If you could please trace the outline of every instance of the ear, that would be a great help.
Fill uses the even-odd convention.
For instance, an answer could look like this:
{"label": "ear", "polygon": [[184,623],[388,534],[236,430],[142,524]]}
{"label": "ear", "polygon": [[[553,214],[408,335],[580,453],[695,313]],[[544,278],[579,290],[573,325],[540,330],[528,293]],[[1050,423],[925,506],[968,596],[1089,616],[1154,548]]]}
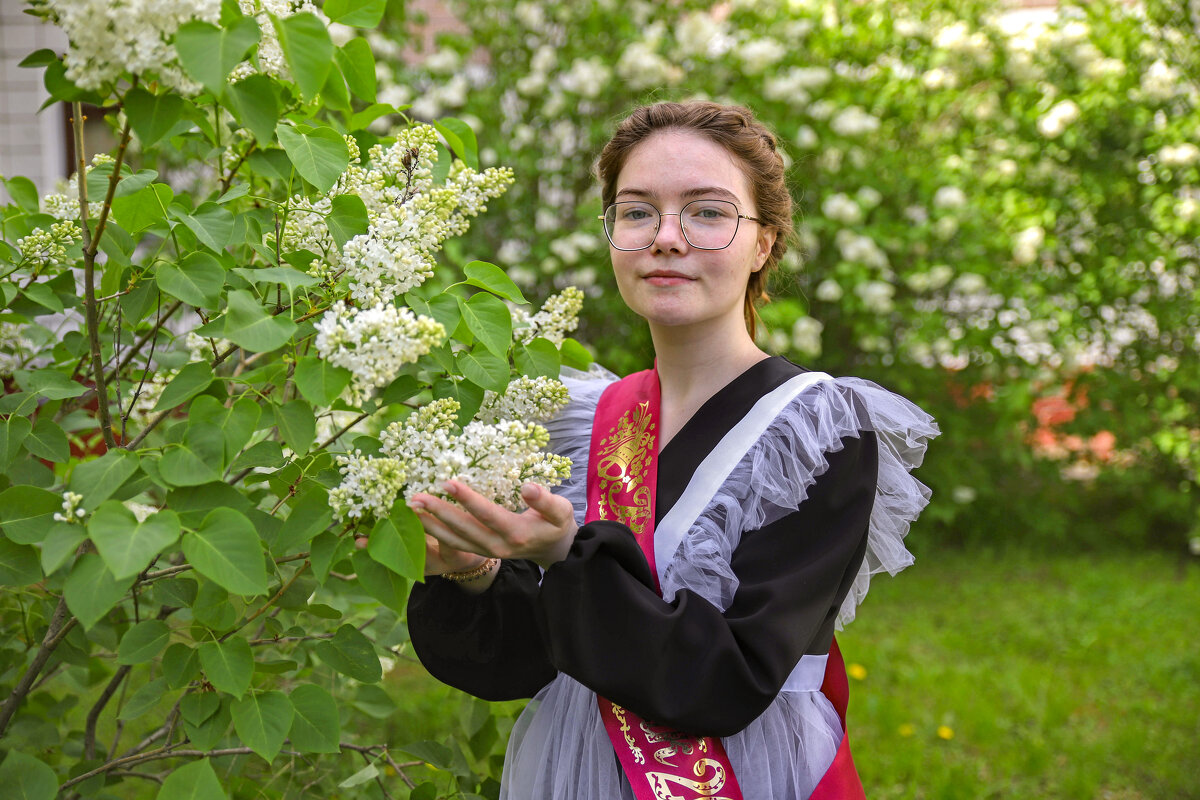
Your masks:
{"label": "ear", "polygon": [[757,272],[763,267],[770,254],[777,236],[777,231],[774,227],[760,226],[760,231],[757,239],[755,259],[755,265],[751,272]]}

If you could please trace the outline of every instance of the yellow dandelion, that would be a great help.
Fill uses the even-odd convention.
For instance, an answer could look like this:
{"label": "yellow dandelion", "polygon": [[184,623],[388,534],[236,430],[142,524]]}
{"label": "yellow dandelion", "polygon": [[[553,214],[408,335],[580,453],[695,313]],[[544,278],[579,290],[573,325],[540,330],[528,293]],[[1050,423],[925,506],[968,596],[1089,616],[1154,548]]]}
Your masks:
{"label": "yellow dandelion", "polygon": [[950,740],[955,736],[954,731],[948,726],[942,725],[937,728],[937,736],[944,740]]}
{"label": "yellow dandelion", "polygon": [[847,673],[849,677],[859,681],[864,680],[867,675],[867,670],[861,664],[853,663],[847,667]]}
{"label": "yellow dandelion", "polygon": [[901,737],[912,737],[915,733],[915,726],[910,723],[903,723],[898,728],[898,732]]}

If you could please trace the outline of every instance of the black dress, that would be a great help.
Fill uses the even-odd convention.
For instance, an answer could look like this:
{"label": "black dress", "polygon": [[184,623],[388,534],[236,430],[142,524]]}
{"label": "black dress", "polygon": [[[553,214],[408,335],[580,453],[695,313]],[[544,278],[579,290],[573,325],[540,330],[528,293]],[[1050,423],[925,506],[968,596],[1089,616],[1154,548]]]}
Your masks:
{"label": "black dress", "polygon": [[[504,560],[490,589],[470,595],[451,582],[436,577],[414,587],[407,610],[410,635],[419,660],[440,680],[489,701],[534,696],[564,677],[651,720],[694,734],[736,738],[774,704],[802,656],[827,654],[840,611],[863,566],[879,483],[880,448],[868,406],[874,391],[919,410],[868,382],[842,378],[807,389],[772,425],[774,440],[756,443],[740,465],[742,484],[723,499],[726,505],[769,506],[768,523],[752,530],[725,531],[726,574],[714,581],[704,574],[659,597],[647,562],[628,526],[611,520],[582,524],[566,559],[542,572],[532,561]],[[655,516],[656,526],[680,498],[702,461],[761,397],[805,371],[782,357],[762,359],[713,395],[659,453]],[[582,427],[566,424],[554,448],[574,457],[576,468],[564,494],[578,493],[584,480],[587,437]],[[755,782],[733,761],[746,797],[807,796],[795,780],[771,780],[768,794],[752,794]],[[585,419],[606,380],[588,386],[569,380],[576,418]],[[581,719],[562,724],[557,736],[578,735],[596,721]],[[565,791],[561,767],[556,776],[541,776],[540,791]],[[722,545],[697,544],[692,550],[720,563]],[[678,571],[713,572],[683,552]],[[729,513],[718,513],[708,521],[710,534]],[[789,482],[802,496],[786,505]],[[557,758],[581,758],[568,747]],[[805,751],[798,760],[812,762],[815,754]],[[579,781],[594,782],[585,767]]]}

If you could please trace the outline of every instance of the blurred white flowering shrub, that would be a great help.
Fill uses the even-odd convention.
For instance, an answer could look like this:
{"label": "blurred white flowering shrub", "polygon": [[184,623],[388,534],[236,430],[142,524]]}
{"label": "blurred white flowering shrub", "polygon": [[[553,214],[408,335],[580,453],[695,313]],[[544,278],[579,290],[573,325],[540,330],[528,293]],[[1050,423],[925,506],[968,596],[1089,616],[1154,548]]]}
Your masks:
{"label": "blurred white flowering shrub", "polygon": [[[748,105],[779,134],[797,204],[797,245],[771,287],[774,302],[764,307],[763,345],[831,372],[865,375],[904,391],[933,412],[959,447],[934,449],[928,467],[937,498],[968,481],[980,498],[971,504],[935,502],[931,512],[952,538],[990,537],[999,528],[1036,541],[1079,537],[1181,545],[1200,525],[1197,479],[1200,468],[1200,248],[1200,99],[1196,4],[1180,0],[1063,2],[1057,15],[1008,14],[1008,3],[936,0],[788,1],[576,3],[500,0],[478,15],[465,0],[451,3],[468,32],[442,38],[430,61],[409,66],[395,58],[379,65],[383,90],[423,115],[454,113],[500,135],[482,156],[516,168],[517,182],[467,241],[500,242],[498,257],[521,286],[578,284],[590,299],[579,329],[605,362],[629,371],[650,363],[645,327],[623,309],[610,275],[591,166],[616,122],[637,103],[700,97]],[[1067,396],[1076,412],[1051,430],[1056,438],[1112,434],[1112,448],[1046,448],[1034,400]],[[444,91],[451,74],[471,90]],[[1014,527],[1013,507],[1033,510]],[[1138,507],[1137,516],[1113,513],[1118,507]]]}

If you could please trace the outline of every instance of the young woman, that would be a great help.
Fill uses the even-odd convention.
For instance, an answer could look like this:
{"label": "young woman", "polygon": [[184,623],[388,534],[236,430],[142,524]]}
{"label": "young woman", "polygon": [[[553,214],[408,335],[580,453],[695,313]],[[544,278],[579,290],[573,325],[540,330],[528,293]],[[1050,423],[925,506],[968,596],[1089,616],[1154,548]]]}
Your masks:
{"label": "young woman", "polygon": [[416,653],[437,678],[485,699],[534,698],[512,731],[501,797],[570,800],[733,798],[764,800],[862,797],[844,733],[846,678],[832,634],[852,617],[873,572],[897,571],[912,562],[901,540],[928,498],[928,490],[909,475],[938,429],[919,408],[869,382],[811,372],[759,350],[753,339],[754,307],[791,234],[792,206],[774,136],[745,109],[708,103],[662,103],[638,109],[620,125],[599,159],[606,230],[618,289],[627,305],[649,324],[656,355],[655,367],[620,380],[604,370],[564,371],[572,402],[549,426],[554,450],[573,458],[572,478],[553,492],[528,484],[522,493],[530,509],[519,515],[488,502],[458,481],[446,486],[458,505],[424,494],[412,499],[429,536],[426,584],[415,587],[409,603],[409,628]]}

